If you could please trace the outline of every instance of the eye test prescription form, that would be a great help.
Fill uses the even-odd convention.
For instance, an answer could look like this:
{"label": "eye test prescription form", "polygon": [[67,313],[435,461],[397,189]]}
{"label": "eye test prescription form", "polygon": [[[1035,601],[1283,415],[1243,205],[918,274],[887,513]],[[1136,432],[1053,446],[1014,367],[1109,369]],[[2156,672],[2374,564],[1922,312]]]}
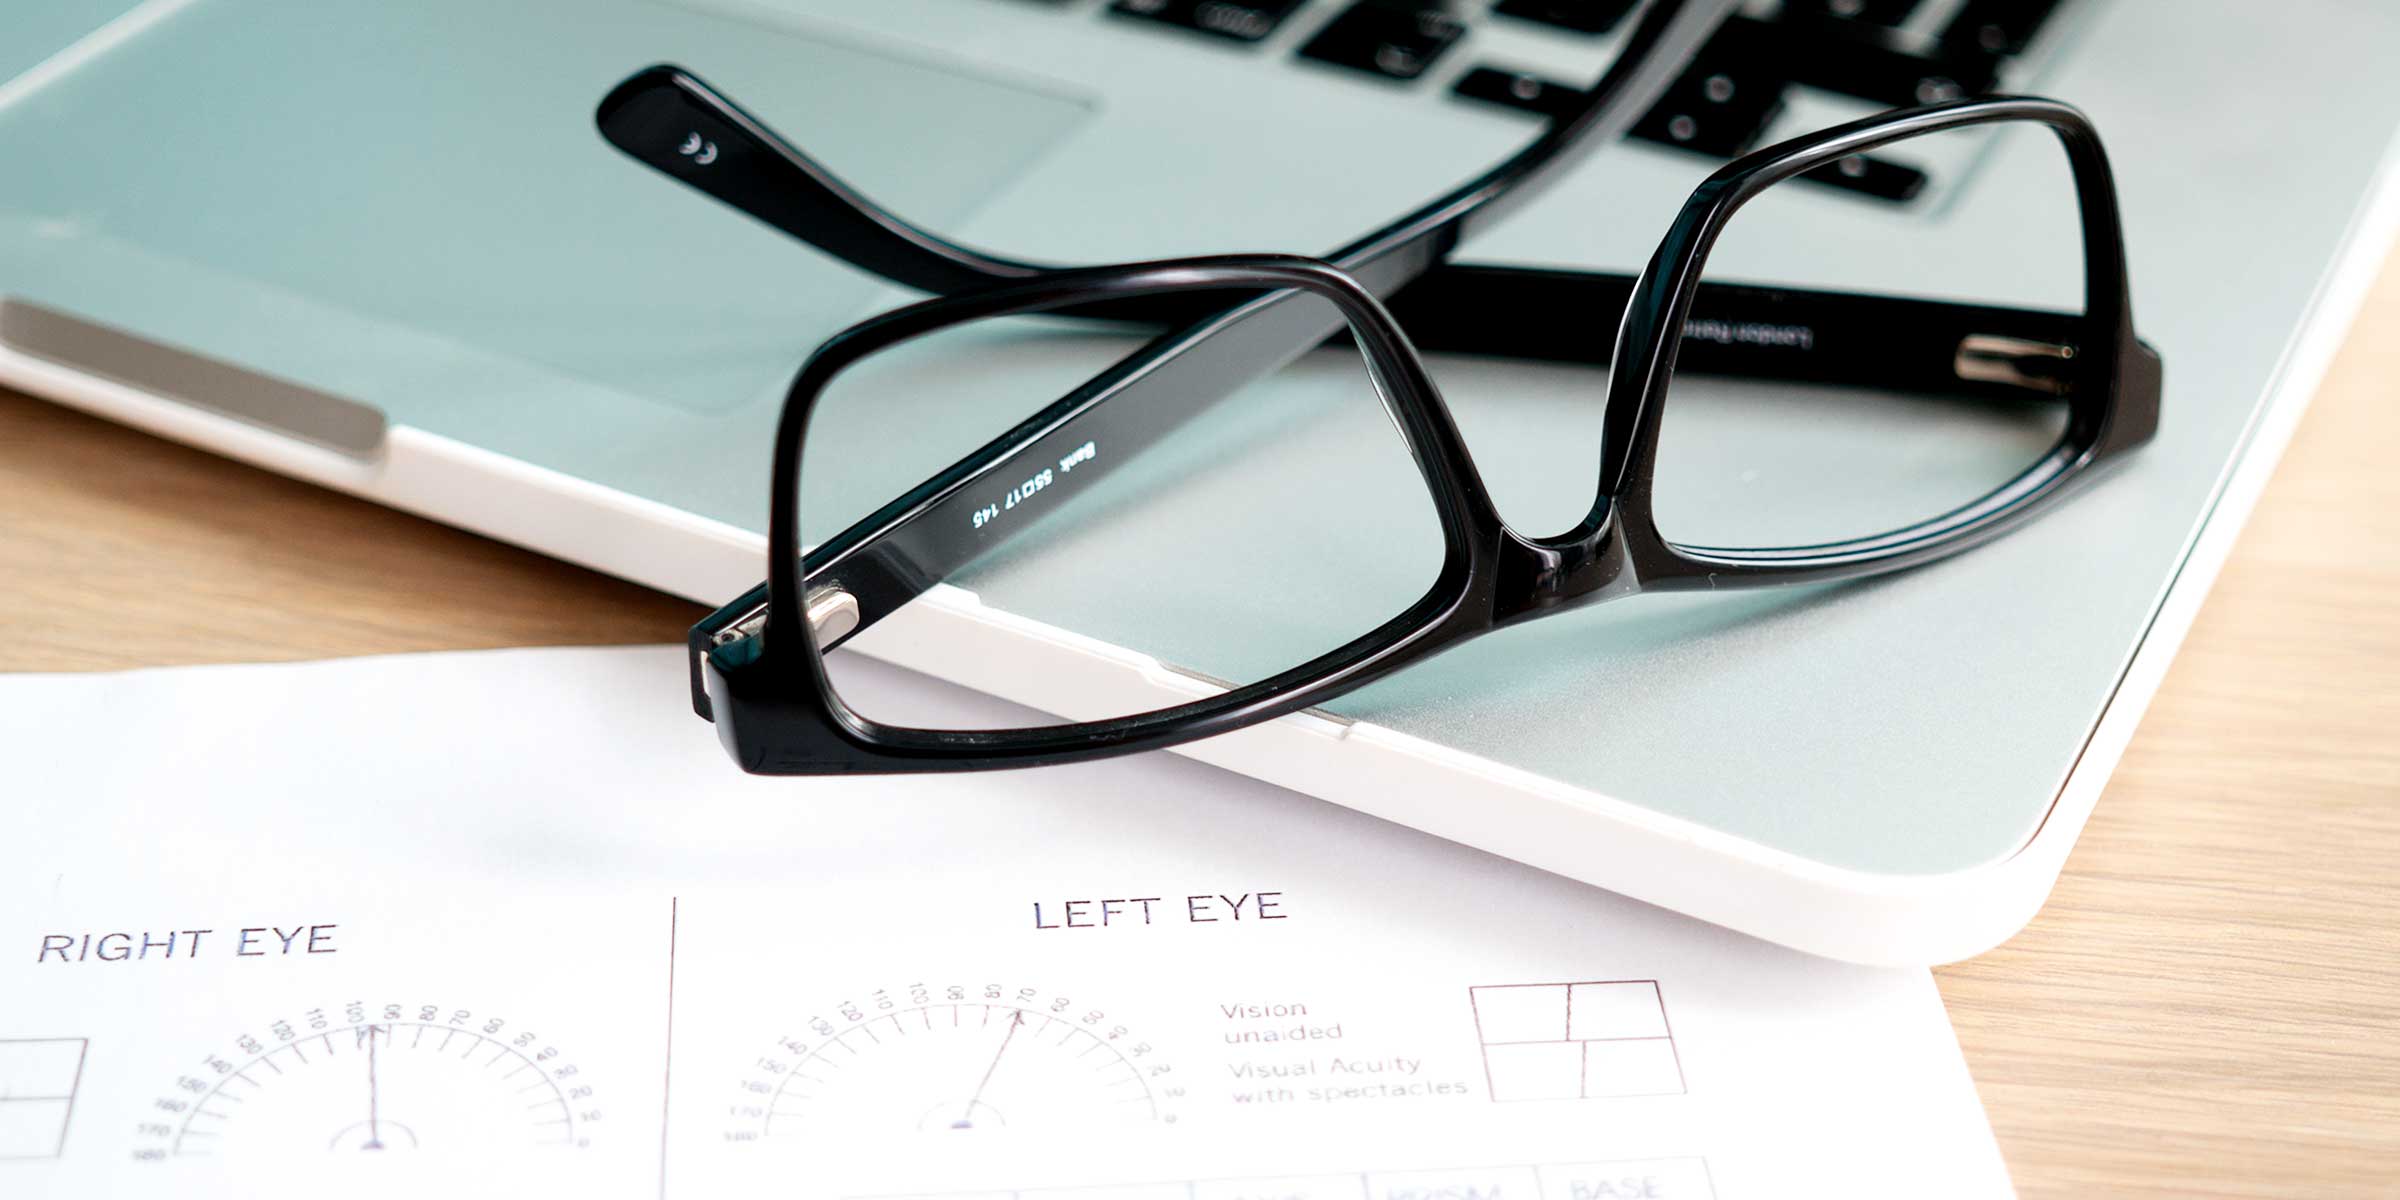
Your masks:
{"label": "eye test prescription form", "polygon": [[[1930,975],[1816,960],[1166,754],[1026,772],[913,778],[763,779],[739,775],[687,707],[680,649],[496,651],[83,676],[0,676],[0,1198],[203,1196],[949,1197],[958,1200],[1573,1200],[2011,1195],[2006,1174]],[[870,663],[856,687],[935,690],[965,719],[1008,720],[1000,705]]]}

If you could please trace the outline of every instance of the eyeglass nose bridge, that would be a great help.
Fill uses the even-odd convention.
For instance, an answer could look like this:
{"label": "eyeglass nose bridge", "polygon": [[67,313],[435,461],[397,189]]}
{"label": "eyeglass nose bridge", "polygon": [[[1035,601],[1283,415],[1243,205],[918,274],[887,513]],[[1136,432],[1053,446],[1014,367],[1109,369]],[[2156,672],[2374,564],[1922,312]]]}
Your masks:
{"label": "eyeglass nose bridge", "polygon": [[1552,612],[1616,599],[1640,591],[1640,584],[1617,504],[1603,500],[1583,523],[1554,537],[1532,538],[1502,524],[1491,618],[1496,628]]}

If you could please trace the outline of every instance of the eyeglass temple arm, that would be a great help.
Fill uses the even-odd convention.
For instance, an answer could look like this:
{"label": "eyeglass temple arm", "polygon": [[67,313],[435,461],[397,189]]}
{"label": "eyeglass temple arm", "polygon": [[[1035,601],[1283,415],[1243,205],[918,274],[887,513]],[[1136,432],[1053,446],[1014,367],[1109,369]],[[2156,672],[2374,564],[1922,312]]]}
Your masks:
{"label": "eyeglass temple arm", "polygon": [[[619,84],[600,102],[595,119],[602,138],[633,159],[871,275],[937,295],[1029,279],[1067,267],[1006,258],[968,247],[909,221],[863,194],[691,71],[663,63],[640,71]],[[1185,323],[1228,308],[1228,298],[1205,293],[1182,293],[1106,302],[1060,310],[1067,315],[1162,324]]]}
{"label": "eyeglass temple arm", "polygon": [[[1697,374],[1889,389],[1915,393],[2012,397],[2063,396],[2071,388],[2082,323],[2069,313],[1865,294],[1731,283],[1703,283],[1678,348],[1677,369]],[[1597,314],[1623,312],[1636,280],[1631,275],[1469,264],[1439,266],[1392,298],[1390,310],[1421,350],[1605,366],[1614,348]]]}
{"label": "eyeglass temple arm", "polygon": [[[936,295],[1019,281],[1064,267],[993,255],[950,240],[877,204],[691,71],[665,63],[636,72],[602,100],[594,119],[604,139],[632,158],[868,273]],[[1557,121],[1511,157],[1393,223],[1327,255],[1381,296],[1447,255],[1463,237],[1520,207],[1585,155],[1633,124],[1733,9],[1737,0],[1652,0],[1579,110]],[[1222,294],[1183,292],[1103,301],[1056,310],[1059,315],[1177,325],[1205,319],[1235,302]]]}
{"label": "eyeglass temple arm", "polygon": [[[908,220],[866,196],[698,75],[670,63],[643,69],[617,85],[599,104],[594,120],[603,138],[630,158],[866,273],[937,296],[1023,280],[1068,268],[993,255],[958,243]],[[1184,292],[1096,302],[1055,311],[1051,314],[1174,325],[1199,320],[1232,306],[1234,299],[1206,292]]]}
{"label": "eyeglass temple arm", "polygon": [[869,273],[937,295],[998,282],[1021,280],[1053,268],[988,255],[950,241],[904,219],[866,197],[697,76],[669,63],[639,71],[616,86],[600,103],[594,119],[604,139],[635,160]]}
{"label": "eyeglass temple arm", "polygon": [[[1009,481],[1072,456],[1076,478],[1090,480],[1131,460],[1215,403],[1224,389],[1192,386],[1193,378],[1239,379],[1239,364],[1279,338],[1257,322],[1236,320],[1182,344],[1176,370],[1104,374],[805,555],[809,619],[828,650],[1038,523],[1038,515],[976,527],[970,517],[989,500],[989,480]],[[2065,313],[1820,291],[1707,283],[1700,291],[1679,357],[1679,369],[1714,375],[1895,389],[1921,393],[2056,400],[2063,397],[2078,319]],[[1611,351],[1606,314],[1622,310],[1634,282],[1632,276],[1508,267],[1452,266],[1400,292],[1391,309],[1421,349],[1579,364],[1605,364]],[[718,640],[749,636],[763,624],[768,592],[763,584],[693,627],[695,710],[710,717],[697,660]]]}

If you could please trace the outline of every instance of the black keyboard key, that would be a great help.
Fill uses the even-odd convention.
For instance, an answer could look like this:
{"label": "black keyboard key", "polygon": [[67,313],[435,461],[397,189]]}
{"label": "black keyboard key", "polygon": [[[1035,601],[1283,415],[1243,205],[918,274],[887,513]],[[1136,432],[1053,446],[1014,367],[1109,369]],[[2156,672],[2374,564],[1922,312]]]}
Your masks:
{"label": "black keyboard key", "polygon": [[1722,158],[1731,158],[1749,150],[1783,106],[1780,87],[1768,88],[1768,80],[1724,72],[1711,72],[1702,85],[1726,93],[1728,98],[1721,101],[1679,84],[1631,130],[1631,136]]}
{"label": "black keyboard key", "polygon": [[2003,56],[2021,53],[2044,22],[2048,20],[2057,6],[2057,0],[1968,0],[1941,35],[1943,44],[1957,54],[1979,53],[1984,55]]}
{"label": "black keyboard key", "polygon": [[1237,41],[1252,42],[1265,38],[1306,0],[1116,0],[1110,11],[1128,17],[1150,20]]}
{"label": "black keyboard key", "polygon": [[1453,91],[1459,96],[1509,107],[1551,118],[1563,117],[1579,108],[1587,99],[1586,93],[1571,86],[1524,73],[1485,66],[1476,68],[1460,79]]}
{"label": "black keyboard key", "polygon": [[[1805,21],[1768,26],[1757,34],[1777,47],[1795,82],[1895,107],[1910,107],[1987,92],[1996,78],[1996,61],[1986,56],[1923,55],[1913,52],[1897,33],[1851,23]],[[1728,21],[1727,30],[1762,24],[1739,16]]]}
{"label": "black keyboard key", "polygon": [[1851,155],[1833,164],[1805,173],[1801,178],[1833,186],[1882,200],[1904,202],[1913,199],[1927,184],[1927,175],[1917,168],[1865,155]]}
{"label": "black keyboard key", "polygon": [[1416,79],[1466,31],[1463,22],[1436,7],[1383,0],[1364,0],[1337,16],[1298,51],[1304,57],[1400,80]]}
{"label": "black keyboard key", "polygon": [[1921,0],[1785,0],[1783,12],[1787,18],[1798,15],[1839,20],[1854,20],[1868,24],[1889,27],[1899,27],[1919,6]]}
{"label": "black keyboard key", "polygon": [[1497,14],[1550,25],[1585,34],[1600,34],[1610,31],[1635,7],[1638,0],[1502,0],[1492,11]]}
{"label": "black keyboard key", "polygon": [[1632,129],[1631,136],[1719,157],[1732,157],[1749,149],[1781,109],[1787,78],[1776,62],[1771,42],[1761,37],[1766,28],[1757,22],[1729,23],[1701,48],[1690,67],[1672,83],[1660,100]]}
{"label": "black keyboard key", "polygon": [[1781,77],[1743,65],[1727,64],[1686,73],[1631,131],[1632,136],[1728,159],[1748,150],[1783,107]]}

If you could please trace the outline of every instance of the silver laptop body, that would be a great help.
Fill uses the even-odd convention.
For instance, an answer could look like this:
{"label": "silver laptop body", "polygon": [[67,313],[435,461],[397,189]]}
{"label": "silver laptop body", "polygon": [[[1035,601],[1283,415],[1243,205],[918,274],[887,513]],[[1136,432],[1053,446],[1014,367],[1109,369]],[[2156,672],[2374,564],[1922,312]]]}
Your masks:
{"label": "silver laptop body", "polygon": [[[1017,257],[1089,263],[1207,252],[1331,250],[1475,174],[1533,137],[1539,115],[1460,90],[1481,67],[1577,87],[1598,77],[1630,22],[1593,34],[1468,3],[1448,8],[1463,29],[1409,79],[1304,53],[1350,4],[1307,0],[1246,41],[1096,0],[734,0],[389,4],[355,0],[81,0],[0,14],[0,343],[0,382],[716,605],[760,579],[769,434],[794,367],[822,337],[906,296],[623,159],[592,131],[591,108],[617,79],[660,60],[697,70],[852,182],[919,223]],[[2363,1],[2061,0],[1997,82],[2085,107],[2110,143],[2125,205],[2138,322],[2168,363],[2163,432],[2135,464],[2036,526],[1947,564],[1863,586],[1638,601],[1503,632],[1310,713],[1191,748],[1202,759],[1812,952],[1868,961],[1930,962],[1972,955],[2014,933],[2037,909],[2391,234],[2389,154],[2400,119],[2400,8]],[[1035,554],[955,579],[869,638],[868,652],[1059,713],[1103,690],[1174,700],[1208,684],[1207,646],[1171,659],[1143,650],[1155,615],[1092,605]],[[2038,228],[2007,219],[2053,181],[2017,168],[2017,146],[1992,138],[1927,162],[1922,193],[1902,204],[1836,188],[1762,216],[1749,265],[1823,285],[1909,290],[1936,246],[1960,296],[2010,300]],[[1589,496],[1598,416],[1589,379],[1522,365],[1456,359],[1437,372],[1508,515],[1540,530]],[[1463,255],[1478,261],[1633,270],[1716,157],[1637,139],[1614,145]],[[1161,498],[1155,538],[1201,518],[1270,538],[1293,514],[1265,475],[1237,501]],[[1241,611],[1260,639],[1278,636],[1276,581],[1222,578],[1199,558],[1155,587]],[[1868,99],[1795,83],[1758,141],[1876,110]],[[1923,40],[1960,17],[1962,0],[1922,0],[1895,36]]]}

